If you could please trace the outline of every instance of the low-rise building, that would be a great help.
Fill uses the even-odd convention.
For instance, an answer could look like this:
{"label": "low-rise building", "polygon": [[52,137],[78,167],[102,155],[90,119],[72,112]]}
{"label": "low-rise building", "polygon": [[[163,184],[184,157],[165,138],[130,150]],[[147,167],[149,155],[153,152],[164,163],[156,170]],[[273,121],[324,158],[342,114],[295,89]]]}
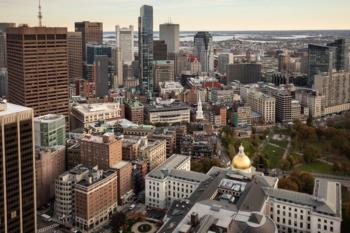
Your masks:
{"label": "low-rise building", "polygon": [[83,137],[80,141],[80,163],[81,163],[90,168],[97,166],[103,169],[108,169],[122,160],[122,140],[116,138],[113,133],[106,133],[102,136],[95,136],[87,134],[83,136]]}
{"label": "low-rise building", "polygon": [[117,172],[118,177],[117,178],[117,187],[118,205],[124,205],[129,202],[132,201],[132,197],[134,196],[133,185],[132,163],[128,161],[120,161],[120,162],[113,166],[113,167]]}
{"label": "low-rise building", "polygon": [[114,120],[124,118],[124,111],[122,107],[119,103],[100,103],[96,104],[80,104],[72,107],[71,114],[71,129],[81,128],[85,128],[89,123],[93,123],[102,120]]}
{"label": "low-rise building", "polygon": [[137,100],[130,100],[125,103],[125,118],[136,124],[143,124],[144,120],[144,106]]}
{"label": "low-rise building", "polygon": [[157,103],[154,105],[147,105],[145,108],[145,115],[148,122],[152,124],[161,123],[165,123],[172,124],[177,123],[190,122],[190,107],[185,104],[181,102],[176,102],[172,100],[168,100],[170,101],[164,101],[161,103]]}
{"label": "low-rise building", "polygon": [[91,232],[97,227],[108,221],[112,214],[117,211],[118,200],[117,187],[117,177],[118,179],[117,171],[111,170],[98,170],[93,169],[88,172],[85,177],[74,185],[74,197],[70,197],[75,199],[74,216],[74,224],[82,230],[87,232]]}
{"label": "low-rise building", "polygon": [[148,161],[149,165],[149,170],[152,170],[157,167],[161,164],[166,160],[166,140],[148,140],[148,143],[142,148],[141,149],[141,158]]}
{"label": "low-rise building", "polygon": [[65,116],[63,115],[50,114],[42,116],[41,116],[34,118],[35,132],[35,142],[36,146],[43,147],[50,147],[60,145],[65,145],[65,130],[66,132]]}
{"label": "low-rise building", "polygon": [[190,157],[182,155],[174,154],[169,158],[162,164],[148,174],[145,179],[145,184],[146,206],[156,208],[163,209],[169,207],[174,200],[185,199],[189,197],[196,189],[199,185],[201,183],[209,178],[207,175],[200,173],[190,171]]}

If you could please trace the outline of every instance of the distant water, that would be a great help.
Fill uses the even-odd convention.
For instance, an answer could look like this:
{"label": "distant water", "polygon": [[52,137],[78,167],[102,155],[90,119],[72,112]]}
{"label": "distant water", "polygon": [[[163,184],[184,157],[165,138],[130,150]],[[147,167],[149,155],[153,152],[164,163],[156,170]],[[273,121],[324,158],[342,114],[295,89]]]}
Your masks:
{"label": "distant water", "polygon": [[[214,41],[223,41],[233,39],[233,38],[238,39],[270,39],[268,40],[275,39],[279,40],[296,39],[302,39],[314,37],[333,37],[350,38],[350,30],[318,30],[313,31],[215,31],[211,32]],[[193,41],[193,37],[197,33],[193,31],[181,31],[180,34],[180,41]],[[104,32],[104,40],[106,41],[111,40],[115,40],[115,32]],[[159,39],[159,32],[154,32],[154,38],[155,40]],[[137,32],[135,32],[134,35],[135,40],[137,40]]]}

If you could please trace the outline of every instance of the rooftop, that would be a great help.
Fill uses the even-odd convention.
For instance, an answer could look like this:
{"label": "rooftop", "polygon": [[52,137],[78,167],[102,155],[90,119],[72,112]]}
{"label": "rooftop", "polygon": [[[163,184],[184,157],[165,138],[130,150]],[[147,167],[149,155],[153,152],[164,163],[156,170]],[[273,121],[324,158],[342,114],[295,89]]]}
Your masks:
{"label": "rooftop", "polygon": [[82,113],[83,114],[90,114],[105,113],[109,113],[112,111],[116,111],[120,110],[120,106],[119,103],[99,103],[95,104],[82,104],[75,106],[72,108]]}
{"label": "rooftop", "polygon": [[31,110],[33,109],[18,105],[17,105],[10,103],[6,102],[5,100],[1,100],[0,105],[0,117],[5,116],[11,114],[13,114],[28,111],[33,111]]}
{"label": "rooftop", "polygon": [[174,154],[169,158],[162,164],[156,168],[151,171],[148,175],[150,177],[159,179],[163,179],[169,174],[170,170],[175,169],[180,165],[185,162],[185,161],[190,159],[190,157],[178,154]]}

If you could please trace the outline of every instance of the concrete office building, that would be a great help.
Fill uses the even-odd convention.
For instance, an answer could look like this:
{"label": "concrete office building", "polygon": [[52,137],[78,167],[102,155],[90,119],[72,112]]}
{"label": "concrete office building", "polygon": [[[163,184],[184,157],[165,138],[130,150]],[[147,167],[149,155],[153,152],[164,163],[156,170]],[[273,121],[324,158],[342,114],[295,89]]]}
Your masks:
{"label": "concrete office building", "polygon": [[256,112],[260,114],[261,114],[263,122],[266,124],[273,124],[276,122],[275,121],[276,99],[263,93],[256,91],[250,91],[248,95],[248,99],[247,104],[251,107],[252,111]]}
{"label": "concrete office building", "polygon": [[68,60],[69,78],[69,82],[72,83],[77,80],[83,79],[83,58],[82,33],[80,32],[68,32],[67,35]]}
{"label": "concrete office building", "polygon": [[99,22],[94,22],[85,21],[81,22],[76,22],[75,25],[75,32],[81,32],[82,34],[82,45],[83,57],[83,61],[86,61],[86,46],[88,43],[97,44],[102,44],[103,42],[103,24]]}
{"label": "concrete office building", "polygon": [[199,60],[201,64],[201,68],[202,72],[213,72],[214,70],[214,57],[213,44],[212,39],[213,41],[212,35],[208,32],[198,32],[194,37],[194,54]]}
{"label": "concrete office building", "polygon": [[324,73],[319,75],[314,75],[314,84],[313,88],[316,90],[318,94],[324,96],[323,115],[326,115],[350,110],[350,72],[333,72],[328,74]]}
{"label": "concrete office building", "polygon": [[86,135],[80,140],[80,163],[81,163],[90,168],[97,166],[102,169],[109,169],[122,160],[122,140],[116,139],[114,134],[110,133],[106,133],[102,136],[98,136]]}
{"label": "concrete office building", "polygon": [[88,124],[96,122],[100,120],[115,120],[123,118],[124,114],[122,107],[119,103],[104,103],[100,104],[82,104],[72,107],[71,113],[72,129],[80,128],[84,128],[88,126]]}
{"label": "concrete office building", "polygon": [[139,57],[140,81],[142,95],[143,94],[149,98],[153,96],[153,63],[153,6],[143,5],[140,10],[140,16],[138,19],[138,25],[139,31],[138,29],[139,37],[138,35],[139,41],[138,40]]}
{"label": "concrete office building", "polygon": [[261,81],[261,64],[252,63],[248,64],[242,63],[244,64],[230,64],[226,66],[227,71],[226,74],[227,78],[227,82],[239,81],[239,82],[243,84],[256,83],[260,81]]}
{"label": "concrete office building", "polygon": [[114,68],[114,75],[111,86],[114,88],[122,87],[124,84],[124,78],[123,71],[124,73],[123,66],[123,52],[121,48],[119,47],[115,47],[117,48],[113,48],[113,52],[112,57]]}
{"label": "concrete office building", "polygon": [[58,220],[63,223],[73,223],[74,218],[75,214],[75,189],[74,191],[75,184],[79,183],[85,177],[89,174],[89,169],[80,164],[80,165],[76,166],[70,170],[62,174],[56,178],[55,183],[55,196],[54,213],[54,217]]}
{"label": "concrete office building", "polygon": [[65,118],[63,115],[48,114],[43,116],[37,117],[34,119],[35,131],[35,145],[39,147],[50,147],[54,146],[65,145],[66,141],[65,130],[66,129]]}
{"label": "concrete office building", "polygon": [[36,232],[36,199],[35,176],[34,151],[33,110],[29,108],[0,101],[0,125],[1,129],[0,138],[0,163],[2,168],[0,171],[0,226],[0,232],[13,233],[21,232],[26,233],[31,233]]}
{"label": "concrete office building", "polygon": [[153,59],[154,61],[163,60],[167,60],[168,56],[167,48],[167,44],[162,40],[154,40],[153,43]]}
{"label": "concrete office building", "polygon": [[95,58],[94,64],[95,68],[95,77],[96,97],[100,98],[104,98],[108,95],[109,87],[109,77],[108,73],[109,59],[106,55],[96,55]]}
{"label": "concrete office building", "polygon": [[276,100],[276,111],[275,109],[276,115],[276,120],[283,123],[287,123],[292,121],[292,96],[286,91],[278,91],[274,96]]}
{"label": "concrete office building", "polygon": [[167,45],[168,54],[176,54],[179,52],[180,40],[180,28],[179,24],[165,23],[164,24],[160,24],[159,29],[160,40],[164,40],[166,45]]}
{"label": "concrete office building", "polygon": [[179,102],[172,102],[174,103],[167,104],[163,104],[149,105],[145,106],[145,114],[146,120],[152,124],[159,123],[168,123],[170,124],[186,122],[190,122],[190,107],[183,103]]}
{"label": "concrete office building", "polygon": [[227,71],[226,68],[226,66],[233,63],[234,61],[233,57],[234,58],[232,53],[226,53],[222,54],[219,54],[218,59],[218,71],[220,74],[225,75]]}
{"label": "concrete office building", "polygon": [[141,152],[141,158],[142,158],[148,162],[149,170],[153,170],[161,164],[166,160],[166,140],[148,140],[147,144],[142,147]]}
{"label": "concrete office building", "polygon": [[334,105],[339,105],[350,102],[350,73],[346,72],[333,72],[329,74],[324,73],[319,75],[316,75],[314,79],[314,89],[321,95],[325,95],[325,107],[336,106]]}
{"label": "concrete office building", "polygon": [[122,61],[124,64],[131,65],[131,64],[134,60],[134,28],[131,24],[128,28],[124,27],[121,28],[118,24],[116,27],[116,45],[121,49],[122,55]]}
{"label": "concrete office building", "polygon": [[303,107],[307,107],[308,108],[310,113],[314,118],[318,118],[322,116],[324,107],[323,104],[325,96],[322,96],[318,94],[314,91],[310,90],[297,90],[295,93],[295,99],[298,100]]}
{"label": "concrete office building", "polygon": [[153,64],[154,69],[153,74],[154,72],[154,87],[157,89],[159,89],[159,83],[162,82],[169,82],[174,81],[175,77],[175,72],[174,61],[170,60],[156,60],[158,61],[154,61],[154,66]]}
{"label": "concrete office building", "polygon": [[47,148],[41,148],[36,150],[35,159],[36,181],[37,198],[37,207],[39,208],[49,203],[55,196],[55,181],[58,176],[65,172],[66,164],[66,150],[65,146],[58,146]]}
{"label": "concrete office building", "polygon": [[175,200],[188,198],[197,188],[201,182],[206,180],[210,177],[201,173],[190,171],[190,157],[182,155],[174,154],[163,163],[155,169],[146,175],[145,180],[145,184],[146,206],[155,208],[164,209],[170,207],[171,203]]}
{"label": "concrete office building", "polygon": [[[68,118],[69,107],[68,64],[67,41],[67,28],[31,27],[24,27],[10,28],[7,31],[8,74],[9,78],[8,87],[10,101],[14,103],[33,108],[35,116],[50,114],[61,114]],[[18,60],[25,61],[19,64]]]}

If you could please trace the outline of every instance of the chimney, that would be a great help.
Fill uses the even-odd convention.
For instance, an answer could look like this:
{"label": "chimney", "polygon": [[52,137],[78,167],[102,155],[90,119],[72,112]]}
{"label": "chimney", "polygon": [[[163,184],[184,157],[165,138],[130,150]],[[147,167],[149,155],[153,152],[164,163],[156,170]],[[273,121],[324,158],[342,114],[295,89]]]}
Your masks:
{"label": "chimney", "polygon": [[5,111],[7,108],[7,103],[6,99],[0,99],[0,111]]}
{"label": "chimney", "polygon": [[199,220],[198,213],[194,212],[191,214],[191,226],[194,227],[198,225],[199,224]]}

